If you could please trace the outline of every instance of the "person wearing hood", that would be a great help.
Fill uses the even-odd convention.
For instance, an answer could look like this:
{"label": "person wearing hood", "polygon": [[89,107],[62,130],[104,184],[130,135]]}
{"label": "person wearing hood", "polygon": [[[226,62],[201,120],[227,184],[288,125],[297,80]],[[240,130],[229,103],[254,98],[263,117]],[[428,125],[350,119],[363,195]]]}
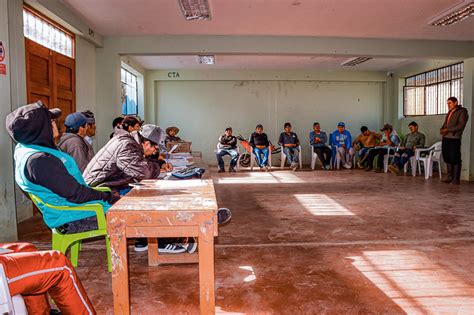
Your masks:
{"label": "person wearing hood", "polygon": [[76,162],[81,172],[84,171],[88,163],[92,160],[94,153],[92,146],[84,139],[87,131],[87,119],[81,112],[77,112],[68,115],[65,120],[64,124],[66,128],[66,132],[61,137],[58,143],[60,150],[72,156]]}
{"label": "person wearing hood", "polygon": [[[75,207],[95,203],[100,203],[106,212],[114,202],[120,198],[109,192],[103,192],[95,190],[86,184],[74,159],[68,154],[57,149],[54,142],[54,137],[58,135],[58,131],[55,119],[61,115],[61,111],[57,109],[50,110],[39,101],[16,109],[6,117],[6,126],[8,134],[17,143],[14,154],[15,162],[15,180],[19,187],[26,193],[31,193],[46,201],[53,206],[71,206]],[[45,222],[48,227],[60,229],[62,233],[75,233],[97,229],[96,213],[87,211],[64,211],[52,209],[45,205],[40,207]]]}

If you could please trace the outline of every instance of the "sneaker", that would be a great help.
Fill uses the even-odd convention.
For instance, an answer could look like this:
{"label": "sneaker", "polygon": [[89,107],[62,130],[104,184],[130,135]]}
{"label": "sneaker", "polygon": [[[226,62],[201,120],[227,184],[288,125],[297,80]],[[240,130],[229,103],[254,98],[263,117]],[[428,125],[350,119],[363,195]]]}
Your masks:
{"label": "sneaker", "polygon": [[394,174],[398,174],[399,172],[398,166],[397,168],[395,165],[389,165],[388,169],[390,172],[390,173]]}
{"label": "sneaker", "polygon": [[331,166],[329,165],[325,165],[324,168],[326,170],[330,170],[331,168]]}
{"label": "sneaker", "polygon": [[184,247],[178,244],[169,244],[171,243],[165,244],[161,244],[159,243],[158,247],[158,251],[159,253],[176,254],[183,253],[187,251]]}
{"label": "sneaker", "polygon": [[219,225],[223,225],[229,223],[232,217],[232,215],[230,209],[226,208],[219,208],[217,213],[218,223]]}
{"label": "sneaker", "polygon": [[344,164],[343,167],[347,169],[351,169],[351,165],[348,163]]}
{"label": "sneaker", "polygon": [[218,173],[224,173],[225,171],[223,168],[219,168],[218,171]]}
{"label": "sneaker", "polygon": [[192,237],[188,237],[190,238],[186,238],[185,242],[181,243],[180,245],[184,248],[185,248],[187,252],[192,254],[193,253],[197,251],[198,244],[197,239],[198,238]]}
{"label": "sneaker", "polygon": [[268,166],[264,166],[264,171],[267,172],[269,171],[269,167]]}
{"label": "sneaker", "polygon": [[145,238],[137,238],[135,241],[134,251],[136,252],[140,252],[147,251],[148,249],[148,240]]}
{"label": "sneaker", "polygon": [[291,169],[294,171],[296,171],[298,167],[299,166],[295,163],[291,165]]}

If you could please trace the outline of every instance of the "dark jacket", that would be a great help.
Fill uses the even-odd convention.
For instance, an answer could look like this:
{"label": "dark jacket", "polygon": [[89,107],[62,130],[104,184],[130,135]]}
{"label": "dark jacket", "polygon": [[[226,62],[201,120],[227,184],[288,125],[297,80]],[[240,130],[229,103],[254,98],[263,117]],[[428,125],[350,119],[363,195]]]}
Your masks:
{"label": "dark jacket", "polygon": [[105,185],[112,188],[125,186],[129,183],[146,179],[150,179],[157,178],[160,172],[161,163],[156,160],[145,158],[142,146],[139,141],[137,132],[130,133],[121,129],[116,129],[114,137],[98,152],[87,166],[83,174],[84,178],[88,184],[92,186]]}
{"label": "dark jacket", "polygon": [[448,128],[448,133],[442,137],[444,138],[451,139],[462,139],[462,134],[467,123],[468,119],[468,113],[466,109],[458,105],[452,114],[449,123],[447,122],[449,115],[449,111],[446,115],[442,128],[443,129]]}
{"label": "dark jacket", "polygon": [[82,137],[76,134],[72,133],[64,133],[61,137],[58,143],[58,146],[60,150],[72,156],[82,173],[84,171],[88,163],[93,159],[94,153],[92,146]]}
{"label": "dark jacket", "polygon": [[298,145],[299,147],[300,143],[299,139],[296,133],[292,132],[290,132],[290,134],[285,133],[287,132],[282,132],[280,135],[279,140],[279,144],[283,146],[286,144],[296,144],[297,147]]}
{"label": "dark jacket", "polygon": [[260,134],[256,132],[255,132],[251,134],[249,143],[251,147],[261,146],[265,146],[267,147],[271,144],[270,143],[266,134],[264,133]]}
{"label": "dark jacket", "polygon": [[[120,198],[109,192],[99,192],[87,186],[82,185],[69,173],[60,159],[47,153],[40,152],[30,156],[23,171],[28,180],[35,184],[45,187],[70,202],[80,204],[97,200],[101,200],[112,204]],[[57,149],[54,142],[51,124],[51,115],[47,108],[38,103],[34,103],[19,108],[7,116],[6,121],[7,130],[10,136],[14,141],[25,144],[42,146],[53,149]]]}
{"label": "dark jacket", "polygon": [[237,138],[234,136],[227,136],[224,134],[220,136],[218,142],[218,149],[220,150],[227,149],[236,149],[237,145]]}

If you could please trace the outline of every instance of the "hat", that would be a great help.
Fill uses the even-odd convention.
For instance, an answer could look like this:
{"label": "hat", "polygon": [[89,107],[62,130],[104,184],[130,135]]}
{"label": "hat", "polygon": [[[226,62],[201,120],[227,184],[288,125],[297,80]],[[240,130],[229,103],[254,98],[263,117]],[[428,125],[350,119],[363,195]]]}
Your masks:
{"label": "hat", "polygon": [[151,124],[146,124],[142,126],[142,130],[140,132],[141,136],[155,143],[156,144],[161,144],[164,140],[165,136],[164,138],[163,130],[158,126]]}
{"label": "hat", "polygon": [[383,129],[382,127],[381,131],[389,130],[393,130],[393,129],[392,125],[391,125],[387,123],[388,124],[384,124]]}
{"label": "hat", "polygon": [[83,114],[79,112],[74,112],[76,113],[72,113],[67,116],[64,122],[64,124],[67,128],[71,128],[75,130],[76,130],[81,126],[82,126],[87,123],[87,119],[84,114]]}
{"label": "hat", "polygon": [[89,124],[95,124],[95,118],[94,113],[89,110],[87,110],[81,113],[86,117],[88,125]]}
{"label": "hat", "polygon": [[339,122],[337,126],[340,127],[345,127],[345,123],[343,122]]}
{"label": "hat", "polygon": [[49,111],[51,115],[51,119],[55,119],[59,118],[62,114],[62,113],[61,109],[57,108],[51,108],[53,109],[49,109]]}
{"label": "hat", "polygon": [[179,128],[178,128],[175,126],[170,126],[172,127],[168,127],[166,130],[166,134],[169,134],[170,131],[174,130],[176,135],[177,134],[179,133]]}

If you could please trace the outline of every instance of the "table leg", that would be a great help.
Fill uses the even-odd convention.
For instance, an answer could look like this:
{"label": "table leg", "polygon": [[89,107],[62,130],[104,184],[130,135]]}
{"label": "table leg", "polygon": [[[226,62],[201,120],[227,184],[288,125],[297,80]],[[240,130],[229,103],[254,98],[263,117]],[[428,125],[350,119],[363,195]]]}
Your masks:
{"label": "table leg", "polygon": [[157,266],[159,265],[158,248],[158,239],[156,238],[148,238],[148,265],[151,266]]}
{"label": "table leg", "polygon": [[111,249],[112,271],[112,285],[114,308],[114,315],[126,315],[130,314],[129,280],[128,270],[127,241],[124,224],[113,224],[109,222],[109,227],[108,225]]}
{"label": "table leg", "polygon": [[199,265],[199,274],[200,296],[200,314],[215,314],[215,294],[214,271],[214,229],[212,225],[204,223],[200,228],[199,232],[198,241]]}

